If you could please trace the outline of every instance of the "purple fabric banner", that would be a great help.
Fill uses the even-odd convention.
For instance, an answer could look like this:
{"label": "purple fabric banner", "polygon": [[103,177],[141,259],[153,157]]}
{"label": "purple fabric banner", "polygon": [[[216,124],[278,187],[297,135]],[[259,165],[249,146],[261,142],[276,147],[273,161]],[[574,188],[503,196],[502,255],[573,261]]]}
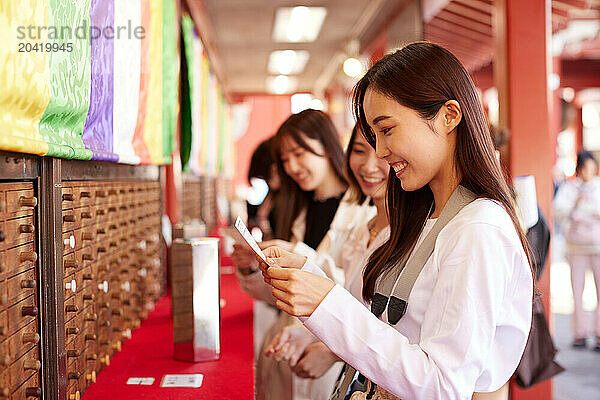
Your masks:
{"label": "purple fabric banner", "polygon": [[83,141],[86,148],[92,150],[94,160],[118,161],[118,155],[113,153],[113,96],[114,40],[118,40],[114,25],[114,0],[91,0],[90,14],[91,24],[90,34],[91,38],[91,86],[90,105],[83,133]]}

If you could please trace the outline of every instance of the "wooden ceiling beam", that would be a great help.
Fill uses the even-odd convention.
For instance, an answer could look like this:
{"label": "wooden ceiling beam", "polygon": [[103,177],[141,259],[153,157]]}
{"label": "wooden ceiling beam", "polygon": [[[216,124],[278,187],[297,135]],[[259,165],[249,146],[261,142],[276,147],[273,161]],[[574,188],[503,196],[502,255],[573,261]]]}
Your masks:
{"label": "wooden ceiling beam", "polygon": [[483,47],[475,48],[463,42],[459,42],[444,36],[440,36],[427,31],[426,38],[427,39],[440,44],[449,49],[450,51],[459,53],[463,56],[467,56],[481,61],[490,59],[493,55],[493,49]]}
{"label": "wooden ceiling beam", "polygon": [[453,1],[448,4],[445,8],[445,10],[458,14],[460,14],[466,17],[486,24],[491,25],[492,21],[492,16],[489,14]]}
{"label": "wooden ceiling beam", "polygon": [[453,13],[449,11],[444,10],[435,17],[440,19],[464,28],[490,36],[493,36],[492,28],[491,24],[489,25],[484,24]]}
{"label": "wooden ceiling beam", "polygon": [[430,30],[426,29],[425,31],[426,35],[436,39],[444,42],[448,44],[455,44],[460,47],[467,51],[474,52],[479,52],[483,55],[493,54],[494,50],[493,43],[484,43],[475,41],[470,38],[461,36],[448,34],[447,32],[443,32],[434,30]]}
{"label": "wooden ceiling beam", "polygon": [[489,43],[493,42],[493,36],[474,31],[454,24],[438,18],[436,16],[430,23],[425,26],[428,27],[434,27],[447,32],[452,33],[458,34],[462,36],[474,38],[472,39],[485,43]]}
{"label": "wooden ceiling beam", "polygon": [[491,4],[487,2],[479,0],[453,0],[453,2],[459,4],[473,8],[485,13],[492,15],[494,6]]}

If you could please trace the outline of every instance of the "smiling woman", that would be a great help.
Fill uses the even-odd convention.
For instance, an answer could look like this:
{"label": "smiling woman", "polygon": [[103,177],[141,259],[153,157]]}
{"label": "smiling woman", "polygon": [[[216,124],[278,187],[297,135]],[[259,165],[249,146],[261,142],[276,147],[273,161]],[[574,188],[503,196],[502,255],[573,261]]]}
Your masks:
{"label": "smiling woman", "polygon": [[362,300],[357,300],[346,290],[327,279],[313,263],[276,248],[266,249],[267,262],[260,265],[267,282],[272,285],[277,306],[288,313],[302,317],[306,327],[348,364],[332,398],[343,399],[355,368],[368,379],[362,395],[355,393],[352,399],[425,398],[448,399],[507,399],[507,382],[519,363],[531,325],[533,285],[526,238],[517,220],[514,202],[502,174],[474,85],[466,71],[454,55],[436,44],[420,42],[411,44],[379,60],[356,85],[354,95],[354,107],[360,128],[378,156],[393,168],[388,177],[386,208],[390,224],[390,239],[374,251],[363,269]]}

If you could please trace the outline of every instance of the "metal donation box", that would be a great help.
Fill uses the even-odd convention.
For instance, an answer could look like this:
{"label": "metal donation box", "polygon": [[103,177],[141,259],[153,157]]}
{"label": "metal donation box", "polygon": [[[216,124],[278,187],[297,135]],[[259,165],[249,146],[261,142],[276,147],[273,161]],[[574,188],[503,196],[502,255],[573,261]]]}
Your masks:
{"label": "metal donation box", "polygon": [[219,247],[219,239],[213,238],[196,238],[194,239],[177,239],[173,242],[171,258],[172,308],[174,336],[174,358],[179,360],[195,362],[215,360],[220,357],[220,296],[219,292],[220,282]]}

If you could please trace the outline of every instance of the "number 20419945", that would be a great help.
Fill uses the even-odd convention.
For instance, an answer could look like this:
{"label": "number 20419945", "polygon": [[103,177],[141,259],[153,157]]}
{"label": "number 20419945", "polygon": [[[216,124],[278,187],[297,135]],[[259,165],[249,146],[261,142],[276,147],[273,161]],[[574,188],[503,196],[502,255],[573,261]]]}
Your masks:
{"label": "number 20419945", "polygon": [[18,52],[22,53],[27,52],[27,53],[32,52],[72,52],[73,48],[72,43],[22,43],[18,43]]}

